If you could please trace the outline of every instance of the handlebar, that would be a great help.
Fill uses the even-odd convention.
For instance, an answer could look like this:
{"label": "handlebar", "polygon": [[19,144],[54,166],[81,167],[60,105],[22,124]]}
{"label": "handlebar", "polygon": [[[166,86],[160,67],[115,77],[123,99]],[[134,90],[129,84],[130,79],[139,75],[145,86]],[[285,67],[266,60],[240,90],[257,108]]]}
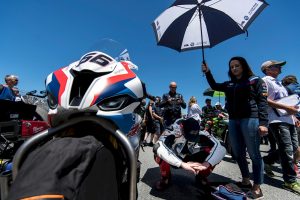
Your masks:
{"label": "handlebar", "polygon": [[26,93],[26,95],[35,97],[44,98],[47,96],[47,92],[45,90],[41,91],[40,92],[41,95],[36,94],[37,92],[37,90],[33,90],[31,91]]}

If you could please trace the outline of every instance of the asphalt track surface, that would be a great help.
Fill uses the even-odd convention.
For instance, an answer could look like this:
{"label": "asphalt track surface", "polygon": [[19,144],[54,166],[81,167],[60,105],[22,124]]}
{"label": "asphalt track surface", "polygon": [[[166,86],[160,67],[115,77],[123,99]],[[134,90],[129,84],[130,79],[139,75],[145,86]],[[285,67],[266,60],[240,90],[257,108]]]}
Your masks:
{"label": "asphalt track surface", "polygon": [[[194,175],[181,169],[172,169],[172,179],[171,184],[165,191],[157,191],[154,187],[155,184],[160,178],[158,166],[153,159],[152,147],[144,147],[145,152],[140,151],[140,161],[142,162],[141,173],[141,178],[138,184],[139,200],[165,199],[170,200],[182,200],[186,199],[191,200],[201,199],[206,200],[203,189],[196,184],[195,183]],[[262,185],[262,188],[265,200],[300,200],[300,196],[281,188],[283,183],[280,165],[276,164],[272,167],[276,176],[272,178],[265,176],[265,184]],[[241,175],[238,167],[236,163],[232,162],[232,160],[226,156],[223,160],[215,169],[208,179],[214,184],[239,181],[241,180]],[[262,154],[265,154],[268,149],[267,145],[261,145]],[[249,167],[251,173],[252,171],[251,161],[248,159],[250,163]]]}

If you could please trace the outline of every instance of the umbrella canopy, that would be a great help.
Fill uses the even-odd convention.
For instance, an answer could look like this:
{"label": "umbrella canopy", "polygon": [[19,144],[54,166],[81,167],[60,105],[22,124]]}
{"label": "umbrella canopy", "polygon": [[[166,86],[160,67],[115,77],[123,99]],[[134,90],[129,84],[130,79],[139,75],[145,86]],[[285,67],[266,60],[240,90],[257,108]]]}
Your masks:
{"label": "umbrella canopy", "polygon": [[225,97],[225,93],[223,92],[214,90],[210,88],[206,89],[203,93],[204,96],[218,97],[219,99],[219,103],[220,101],[220,97]]}
{"label": "umbrella canopy", "polygon": [[203,61],[204,59],[204,53],[203,48],[212,47],[221,42],[234,36],[245,32],[249,26],[258,15],[268,4],[263,0],[177,0],[158,17],[154,21],[152,24],[158,45],[165,46],[180,51],[192,50],[193,49],[202,48]]}
{"label": "umbrella canopy", "polygon": [[205,96],[218,97],[225,97],[225,93],[223,92],[214,90],[210,88],[209,88],[207,89],[203,92],[204,97]]}

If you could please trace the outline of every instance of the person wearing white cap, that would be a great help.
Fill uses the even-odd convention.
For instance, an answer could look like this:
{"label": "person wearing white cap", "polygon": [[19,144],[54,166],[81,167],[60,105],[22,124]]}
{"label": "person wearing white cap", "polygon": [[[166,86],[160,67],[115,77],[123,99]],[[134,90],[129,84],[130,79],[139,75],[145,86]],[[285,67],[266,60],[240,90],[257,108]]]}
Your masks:
{"label": "person wearing white cap", "polygon": [[[296,106],[292,106],[284,105],[275,101],[279,99],[288,96],[288,92],[281,82],[277,79],[281,71],[282,67],[287,63],[284,61],[280,61],[271,60],[263,62],[261,66],[261,70],[266,76],[262,78],[265,82],[268,90],[268,97],[267,99],[269,107],[268,108],[269,128],[270,134],[274,135],[277,141],[278,146],[278,150],[277,154],[280,156],[284,182],[283,187],[296,193],[300,194],[300,185],[296,179],[296,173],[294,169],[294,154],[297,150],[298,146],[298,140],[297,133],[295,127],[295,122],[292,115],[298,112]],[[273,152],[264,158],[265,163],[267,168],[272,163],[272,159],[276,153]],[[281,116],[276,113],[276,109],[282,109],[286,110],[289,115]]]}

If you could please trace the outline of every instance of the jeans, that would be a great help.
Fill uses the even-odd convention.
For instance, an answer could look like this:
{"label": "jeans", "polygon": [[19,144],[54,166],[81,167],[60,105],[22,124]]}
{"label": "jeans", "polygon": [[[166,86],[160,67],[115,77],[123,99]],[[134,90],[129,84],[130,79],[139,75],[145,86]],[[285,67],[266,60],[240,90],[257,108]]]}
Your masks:
{"label": "jeans", "polygon": [[245,118],[241,119],[229,119],[229,138],[232,148],[232,152],[238,164],[243,178],[250,178],[249,170],[248,165],[246,158],[246,148],[252,161],[253,171],[253,178],[254,184],[262,184],[264,176],[264,164],[261,155],[259,147],[260,147],[260,136],[258,132],[259,121],[258,118]]}
{"label": "jeans", "polygon": [[296,131],[295,126],[290,124],[281,122],[282,123],[273,123],[269,125],[269,131],[273,133],[276,139],[278,146],[278,150],[269,154],[268,156],[264,157],[264,160],[266,164],[273,164],[280,156],[281,160],[281,161],[283,176],[284,181],[288,183],[291,183],[296,181],[296,173],[294,169],[294,154],[296,151],[298,147],[298,136]]}
{"label": "jeans", "polygon": [[154,122],[155,126],[155,134],[159,136],[161,135],[161,134],[165,129],[163,124],[162,123],[161,124],[159,120],[155,120]]}

